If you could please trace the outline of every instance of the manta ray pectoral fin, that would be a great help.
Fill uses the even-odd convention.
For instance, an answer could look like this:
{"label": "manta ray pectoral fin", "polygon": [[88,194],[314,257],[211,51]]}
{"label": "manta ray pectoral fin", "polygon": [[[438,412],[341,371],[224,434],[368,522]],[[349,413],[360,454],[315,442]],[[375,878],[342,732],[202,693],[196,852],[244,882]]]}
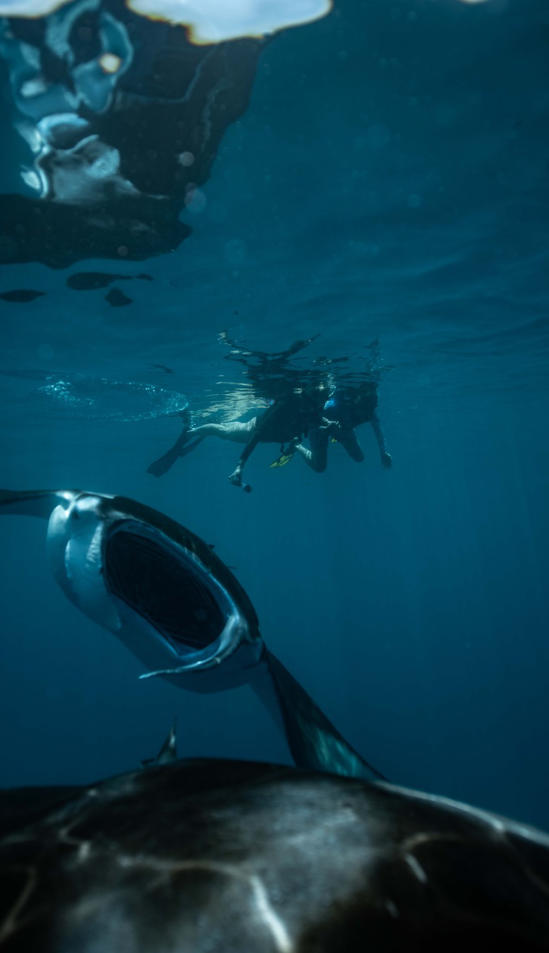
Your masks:
{"label": "manta ray pectoral fin", "polygon": [[13,491],[5,489],[0,489],[0,515],[22,515],[35,516],[48,519],[55,506],[59,504],[68,505],[75,495],[75,491],[65,490],[41,490]]}
{"label": "manta ray pectoral fin", "polygon": [[328,772],[344,776],[371,779],[383,779],[383,775],[362,758],[341,735],[304,689],[277,658],[266,649],[264,657],[276,696],[289,748],[297,766],[319,771]]}

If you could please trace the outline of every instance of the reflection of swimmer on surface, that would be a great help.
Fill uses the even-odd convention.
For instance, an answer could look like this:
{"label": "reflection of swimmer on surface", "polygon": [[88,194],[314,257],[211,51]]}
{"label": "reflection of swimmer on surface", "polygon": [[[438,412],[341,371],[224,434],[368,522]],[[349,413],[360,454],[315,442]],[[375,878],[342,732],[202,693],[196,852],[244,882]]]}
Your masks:
{"label": "reflection of swimmer on surface", "polygon": [[[235,34],[224,42],[194,43],[187,30],[174,22],[176,2],[167,17],[141,15],[127,4],[110,0],[25,0],[3,4],[0,20],[0,53],[5,73],[10,74],[9,93],[17,119],[13,124],[25,130],[22,156],[6,154],[12,176],[19,176],[19,165],[24,169],[25,191],[0,192],[0,262],[38,261],[55,268],[90,259],[141,260],[173,250],[190,234],[191,227],[179,219],[185,206],[199,212],[204,199],[199,188],[206,182],[225,130],[246,111],[263,39]],[[214,4],[209,23],[217,28],[236,17],[231,4]],[[206,5],[196,3],[197,17]],[[180,13],[187,26],[189,10]]]}
{"label": "reflection of swimmer on surface", "polygon": [[326,469],[328,445],[331,439],[341,444],[351,458],[358,463],[365,459],[354,429],[362,423],[371,422],[378,446],[382,465],[387,468],[392,467],[392,458],[387,449],[383,432],[377,412],[377,384],[373,381],[365,381],[355,387],[338,389],[332,397],[324,404],[322,421],[319,426],[310,429],[308,437],[309,441],[309,448],[296,441],[289,447],[282,459],[296,452],[300,454],[308,465],[316,472],[322,472]]}

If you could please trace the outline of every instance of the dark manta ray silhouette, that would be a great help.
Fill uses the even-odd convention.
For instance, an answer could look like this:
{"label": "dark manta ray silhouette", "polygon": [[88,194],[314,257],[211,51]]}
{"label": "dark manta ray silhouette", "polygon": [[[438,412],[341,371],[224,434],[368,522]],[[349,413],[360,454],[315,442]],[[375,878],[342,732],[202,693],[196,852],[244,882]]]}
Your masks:
{"label": "dark manta ray silhouette", "polygon": [[184,760],[158,765],[82,788],[31,788],[0,792],[0,950],[12,953],[227,953],[480,953],[507,948],[527,953],[549,950],[549,838],[537,831],[455,802],[387,785],[263,764],[211,760]]}
{"label": "dark manta ray silhouette", "polygon": [[53,574],[68,598],[92,619],[115,634],[148,668],[142,677],[161,676],[181,687],[201,692],[220,691],[248,681],[283,729],[294,762],[301,767],[359,777],[382,776],[354,751],[301,686],[263,643],[255,610],[237,579],[206,542],[162,513],[124,497],[69,490],[16,492],[0,489],[0,513],[38,516],[48,518],[47,543]]}

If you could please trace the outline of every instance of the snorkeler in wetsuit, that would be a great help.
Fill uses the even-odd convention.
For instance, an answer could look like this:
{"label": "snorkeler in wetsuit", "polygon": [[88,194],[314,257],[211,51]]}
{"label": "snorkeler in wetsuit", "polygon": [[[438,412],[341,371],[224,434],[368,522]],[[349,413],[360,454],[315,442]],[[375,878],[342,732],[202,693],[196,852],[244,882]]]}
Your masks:
{"label": "snorkeler in wetsuit", "polygon": [[321,425],[326,391],[323,374],[299,371],[287,365],[289,358],[308,345],[314,338],[297,341],[285,350],[271,354],[243,348],[228,338],[226,332],[221,332],[220,339],[232,348],[228,357],[245,365],[246,375],[252,382],[258,397],[268,400],[269,405],[265,411],[245,422],[236,420],[225,423],[209,423],[190,429],[188,417],[184,417],[184,430],[170,450],[148,467],[148,471],[158,477],[167,472],[179,458],[194,450],[203,439],[211,437],[245,444],[236,467],[229,477],[230,482],[249,492],[252,488],[242,480],[243,468],[258,443],[278,443],[282,449],[285,445],[295,446],[313,429]]}
{"label": "snorkeler in wetsuit", "polygon": [[321,425],[322,396],[317,393],[304,390],[275,401],[261,414],[243,422],[237,420],[226,423],[209,423],[193,428],[186,427],[172,448],[148,467],[148,471],[158,477],[167,472],[176,461],[197,447],[207,436],[245,444],[236,467],[229,477],[230,482],[234,485],[243,487],[249,493],[252,487],[242,481],[243,468],[258,443],[276,443],[282,447],[287,444],[299,443],[309,433],[310,429]]}
{"label": "snorkeler in wetsuit", "polygon": [[304,446],[300,441],[293,441],[286,450],[286,457],[296,451],[315,472],[322,472],[326,469],[328,446],[330,439],[340,443],[355,462],[364,461],[364,454],[355,433],[355,428],[361,424],[368,422],[372,425],[378,446],[382,465],[386,468],[392,467],[392,458],[386,447],[385,439],[377,413],[377,384],[369,379],[354,387],[342,388],[326,401],[323,408],[323,418],[320,425],[309,429],[309,448]]}
{"label": "snorkeler in wetsuit", "polygon": [[318,390],[309,392],[303,391],[274,402],[262,416],[251,421],[250,437],[229,480],[233,485],[242,486],[248,493],[251,487],[242,481],[242,473],[244,465],[259,442],[270,442],[280,444],[282,453],[284,445],[298,443],[311,431],[315,430],[320,424],[321,403]]}

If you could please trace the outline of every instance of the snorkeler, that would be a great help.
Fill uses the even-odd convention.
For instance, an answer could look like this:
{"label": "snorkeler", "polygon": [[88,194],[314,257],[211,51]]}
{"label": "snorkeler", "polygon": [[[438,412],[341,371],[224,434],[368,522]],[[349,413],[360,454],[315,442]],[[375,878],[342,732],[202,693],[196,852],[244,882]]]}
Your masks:
{"label": "snorkeler", "polygon": [[330,439],[341,444],[351,458],[358,463],[364,461],[364,454],[355,433],[355,428],[363,423],[369,422],[372,426],[378,446],[382,465],[386,468],[392,467],[392,458],[387,449],[384,435],[377,412],[377,384],[370,379],[352,387],[348,386],[336,391],[324,404],[322,420],[318,426],[310,428],[308,436],[310,447],[306,447],[295,438],[282,453],[275,465],[281,465],[289,460],[296,451],[315,472],[324,472],[327,465],[327,452]]}
{"label": "snorkeler", "polygon": [[[249,492],[251,488],[242,478],[244,466],[258,443],[276,443],[280,445],[280,455],[270,466],[282,467],[298,453],[316,473],[326,470],[329,439],[341,444],[352,459],[359,463],[365,458],[353,428],[365,422],[371,423],[377,440],[383,466],[389,468],[392,464],[377,412],[377,382],[370,375],[351,385],[348,381],[334,388],[333,371],[327,372],[327,367],[346,359],[316,359],[314,368],[297,368],[288,363],[290,358],[312,342],[314,338],[297,341],[284,351],[269,353],[245,348],[230,339],[225,331],[218,337],[232,349],[226,358],[244,364],[246,374],[258,399],[269,404],[265,411],[245,422],[234,420],[224,423],[210,423],[190,428],[187,410],[183,431],[171,449],[148,467],[148,472],[161,477],[179,458],[194,450],[203,439],[211,436],[245,445],[235,468],[229,477],[231,483]],[[305,437],[309,438],[309,448],[302,443]],[[369,346],[377,351],[378,341]],[[325,400],[332,387],[332,396]]]}
{"label": "snorkeler", "polygon": [[321,401],[318,390],[297,392],[284,399],[273,402],[263,415],[252,419],[249,439],[241,454],[235,470],[229,476],[230,482],[237,486],[242,486],[248,493],[251,489],[250,485],[242,482],[242,471],[247,460],[259,442],[279,443],[282,451],[286,443],[300,445],[303,438],[320,424]]}
{"label": "snorkeler", "polygon": [[168,471],[178,459],[195,449],[204,438],[213,437],[245,445],[234,471],[229,476],[230,482],[250,493],[251,487],[242,481],[243,468],[258,443],[277,443],[282,448],[286,445],[297,445],[306,437],[310,429],[320,426],[327,390],[324,371],[299,370],[288,364],[289,359],[313,341],[313,337],[295,342],[283,351],[271,353],[246,348],[231,340],[224,330],[218,337],[232,349],[226,358],[244,364],[246,374],[259,401],[269,403],[266,410],[247,421],[233,420],[226,423],[209,423],[195,427],[189,427],[188,411],[185,411],[183,431],[170,450],[148,467],[148,472],[159,477]]}
{"label": "snorkeler", "polygon": [[240,486],[247,492],[251,492],[251,486],[242,480],[243,468],[258,443],[276,443],[282,447],[286,444],[297,445],[308,434],[310,429],[320,426],[324,392],[304,388],[271,402],[269,407],[262,413],[245,422],[236,420],[225,423],[209,423],[192,428],[185,424],[183,431],[171,449],[148,467],[148,472],[159,477],[168,471],[177,460],[193,450],[207,437],[216,437],[223,440],[245,444],[234,471],[229,476],[230,482],[236,486]]}

